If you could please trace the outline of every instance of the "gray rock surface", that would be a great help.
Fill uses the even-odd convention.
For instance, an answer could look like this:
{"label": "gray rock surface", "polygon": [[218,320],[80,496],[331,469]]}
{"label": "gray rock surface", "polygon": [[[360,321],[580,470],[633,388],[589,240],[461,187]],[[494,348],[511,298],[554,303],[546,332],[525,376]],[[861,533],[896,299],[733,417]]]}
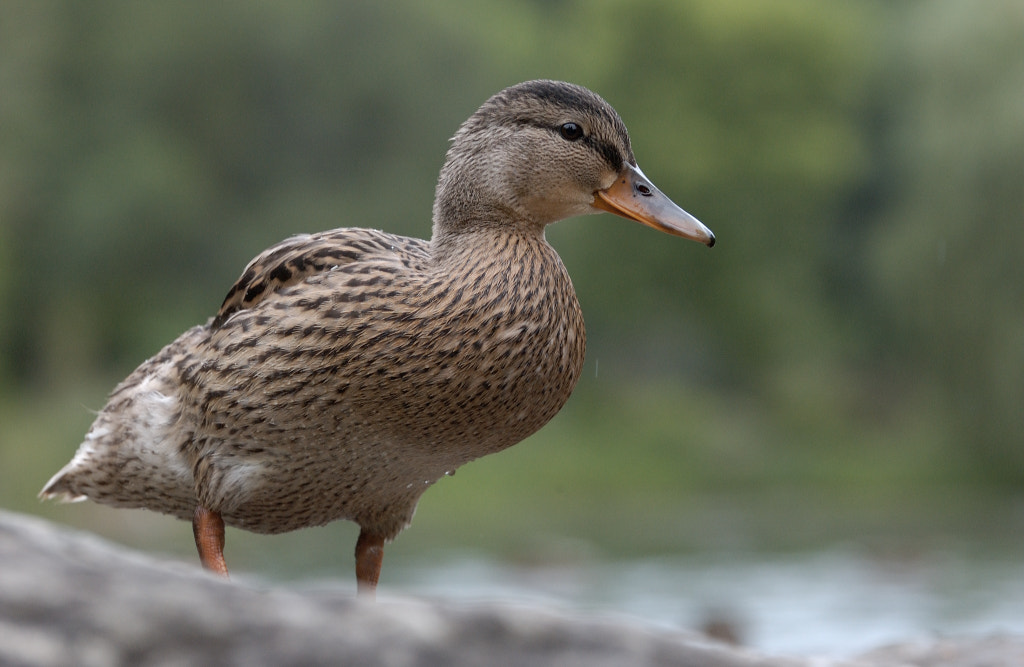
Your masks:
{"label": "gray rock surface", "polygon": [[1024,667],[1024,637],[1017,635],[995,635],[986,637],[970,638],[951,638],[939,639],[929,642],[910,642],[874,650],[861,657],[862,664],[871,665],[907,665],[917,667]]}
{"label": "gray rock surface", "polygon": [[1015,636],[882,648],[854,663],[763,656],[710,642],[695,636],[654,630],[607,621],[573,618],[541,609],[441,604],[412,600],[371,604],[342,595],[301,593],[219,580],[194,568],[164,562],[37,519],[0,511],[0,665],[399,665],[403,666],[522,665],[686,665],[716,667],[834,667],[841,665],[912,665],[925,667],[1024,666],[1024,640]]}

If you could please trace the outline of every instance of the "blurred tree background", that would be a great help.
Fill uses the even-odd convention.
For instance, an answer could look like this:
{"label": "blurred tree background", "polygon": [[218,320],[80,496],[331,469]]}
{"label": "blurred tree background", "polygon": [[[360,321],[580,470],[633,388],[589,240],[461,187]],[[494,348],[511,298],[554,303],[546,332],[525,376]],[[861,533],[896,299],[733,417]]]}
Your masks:
{"label": "blurred tree background", "polygon": [[[188,526],[152,515],[95,507],[38,505],[34,494],[71,454],[113,385],[180,332],[211,315],[249,258],[289,234],[362,225],[410,235],[429,236],[433,187],[450,135],[485,98],[507,85],[531,78],[561,78],[589,86],[613,103],[630,129],[638,161],[660,188],[714,229],[720,243],[711,251],[605,215],[559,223],[548,231],[574,279],[588,323],[588,363],[577,393],[551,425],[519,447],[474,463],[425,495],[415,525],[389,551],[389,558],[434,546],[484,548],[529,559],[566,537],[612,554],[686,549],[807,546],[836,540],[1020,534],[1019,500],[1024,474],[1024,8],[1018,0],[904,2],[657,0],[418,2],[131,3],[6,2],[0,11],[0,505],[81,525],[129,543],[191,552]],[[244,567],[275,569],[282,559],[302,567],[348,558],[349,536],[317,529],[292,538],[258,538],[290,555],[231,554]]]}

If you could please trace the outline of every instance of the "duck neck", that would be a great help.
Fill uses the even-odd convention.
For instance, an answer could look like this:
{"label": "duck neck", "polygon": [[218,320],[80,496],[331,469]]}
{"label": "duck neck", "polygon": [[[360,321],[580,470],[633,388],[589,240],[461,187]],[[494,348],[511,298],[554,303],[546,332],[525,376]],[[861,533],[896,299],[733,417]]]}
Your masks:
{"label": "duck neck", "polygon": [[537,244],[545,246],[544,225],[525,218],[510,208],[481,205],[470,211],[463,210],[457,222],[435,214],[431,242],[431,247],[435,259],[442,261],[446,258],[462,256],[467,253],[477,253],[484,252],[490,255],[498,254],[505,248],[513,247],[523,248],[519,243],[509,244],[510,239],[525,242],[527,246]]}

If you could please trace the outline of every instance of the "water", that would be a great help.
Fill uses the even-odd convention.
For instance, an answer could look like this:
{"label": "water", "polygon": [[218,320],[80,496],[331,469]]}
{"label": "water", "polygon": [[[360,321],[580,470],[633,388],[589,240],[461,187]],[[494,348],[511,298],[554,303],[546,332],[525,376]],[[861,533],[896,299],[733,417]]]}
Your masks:
{"label": "water", "polygon": [[390,593],[470,603],[483,601],[551,607],[578,615],[609,616],[668,629],[698,629],[715,620],[733,629],[743,644],[769,653],[847,657],[890,643],[952,635],[1024,632],[1024,560],[976,557],[948,552],[879,557],[845,548],[806,554],[766,556],[675,557],[628,561],[575,563],[558,566],[517,566],[474,557],[456,557],[429,565],[399,564],[388,568],[382,598]]}

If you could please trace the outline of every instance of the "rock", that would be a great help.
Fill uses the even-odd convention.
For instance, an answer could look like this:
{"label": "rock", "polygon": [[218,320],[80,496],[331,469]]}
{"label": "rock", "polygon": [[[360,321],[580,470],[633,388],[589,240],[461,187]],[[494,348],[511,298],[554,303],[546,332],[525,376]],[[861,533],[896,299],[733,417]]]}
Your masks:
{"label": "rock", "polygon": [[[344,595],[300,593],[219,580],[193,567],[164,562],[37,519],[0,511],[0,665],[379,665],[383,666],[544,665],[688,665],[712,667],[838,667],[848,663],[761,656],[746,650],[715,644],[694,635],[657,631],[610,621],[573,618],[542,609],[446,604],[412,600],[366,603]],[[947,647],[932,653],[892,647],[868,656],[857,665],[905,664],[954,667],[979,664]],[[1020,664],[998,661],[1005,651],[1023,660],[1021,639],[993,644],[993,652],[983,653],[987,665]],[[942,657],[957,654],[953,662]]]}
{"label": "rock", "polygon": [[910,642],[877,649],[861,656],[861,660],[868,665],[892,665],[920,667],[1024,667],[1024,637],[1004,634],[992,636],[972,638],[951,638],[939,639],[928,642]]}

